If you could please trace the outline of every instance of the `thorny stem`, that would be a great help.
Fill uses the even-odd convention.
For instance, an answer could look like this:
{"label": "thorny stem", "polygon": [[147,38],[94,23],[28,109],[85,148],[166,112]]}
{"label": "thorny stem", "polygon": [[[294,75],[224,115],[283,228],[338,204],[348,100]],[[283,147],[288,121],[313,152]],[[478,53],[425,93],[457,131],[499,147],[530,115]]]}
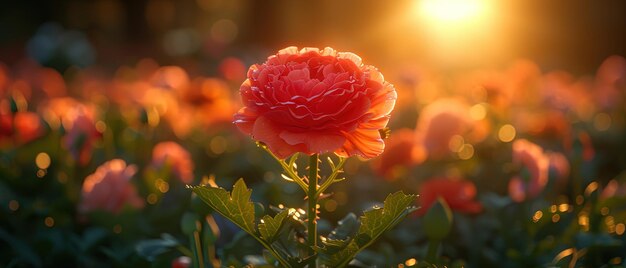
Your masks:
{"label": "thorny stem", "polygon": [[[316,218],[317,214],[316,212],[317,208],[318,194],[317,188],[318,166],[318,161],[319,157],[317,153],[310,156],[309,170],[308,185],[308,209],[307,213],[308,219],[308,225],[307,229],[308,233],[308,237],[309,255],[312,256],[315,254],[315,249],[317,246],[317,227]],[[316,259],[315,257],[311,257],[309,264],[309,267],[311,268],[315,267]]]}

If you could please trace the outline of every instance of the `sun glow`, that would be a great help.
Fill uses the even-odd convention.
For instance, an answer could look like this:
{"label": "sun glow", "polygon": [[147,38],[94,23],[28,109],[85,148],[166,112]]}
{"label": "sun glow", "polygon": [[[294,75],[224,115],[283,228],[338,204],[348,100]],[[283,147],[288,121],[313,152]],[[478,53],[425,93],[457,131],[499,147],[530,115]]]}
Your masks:
{"label": "sun glow", "polygon": [[475,19],[481,17],[487,10],[487,6],[486,1],[482,0],[423,0],[420,5],[421,11],[428,18],[439,23],[457,23]]}
{"label": "sun glow", "polygon": [[[503,51],[502,39],[498,38],[500,31],[500,26],[503,22],[496,11],[501,8],[501,3],[494,0],[415,0],[411,13],[411,19],[429,40],[430,54],[439,62],[446,65],[453,66],[475,63],[482,63],[497,58]],[[475,48],[468,51],[468,47]]]}

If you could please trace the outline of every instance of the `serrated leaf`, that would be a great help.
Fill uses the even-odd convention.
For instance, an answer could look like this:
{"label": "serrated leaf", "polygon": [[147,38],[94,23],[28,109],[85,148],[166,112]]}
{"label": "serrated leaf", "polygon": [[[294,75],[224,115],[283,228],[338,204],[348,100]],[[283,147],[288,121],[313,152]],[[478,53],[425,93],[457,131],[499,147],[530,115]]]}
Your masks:
{"label": "serrated leaf", "polygon": [[[343,249],[336,251],[332,246],[339,246],[341,240],[331,240],[331,247],[320,249],[320,258],[321,264],[325,267],[342,267],[348,264],[355,257],[357,253],[365,248],[375,241],[380,235],[397,224],[407,215],[416,209],[413,205],[417,196],[413,195],[406,195],[401,191],[388,195],[384,202],[383,208],[374,208],[368,211],[364,212],[360,219],[361,223],[355,238],[349,240],[342,240],[347,243]],[[327,240],[325,244],[330,242]]]}
{"label": "serrated leaf", "polygon": [[195,193],[213,209],[237,225],[245,231],[251,234],[255,234],[255,211],[254,204],[250,201],[251,191],[246,185],[243,179],[239,179],[233,187],[232,193],[227,192],[225,189],[206,186],[202,186],[193,188],[193,192]]}
{"label": "serrated leaf", "polygon": [[257,226],[260,234],[263,239],[270,243],[274,241],[278,232],[279,232],[281,228],[284,224],[285,220],[288,215],[288,210],[284,210],[278,214],[274,217],[267,215],[263,216],[261,223]]}

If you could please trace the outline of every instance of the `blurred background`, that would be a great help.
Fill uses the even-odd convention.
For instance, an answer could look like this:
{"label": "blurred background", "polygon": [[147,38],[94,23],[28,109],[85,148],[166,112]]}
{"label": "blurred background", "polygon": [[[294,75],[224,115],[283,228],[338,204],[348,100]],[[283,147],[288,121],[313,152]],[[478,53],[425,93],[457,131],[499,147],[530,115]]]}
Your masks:
{"label": "blurred background", "polygon": [[[132,63],[141,58],[150,57],[164,64],[187,63],[191,60],[208,61],[222,57],[254,51],[260,52],[249,57],[249,61],[260,60],[269,52],[291,45],[321,47],[330,46],[343,51],[352,51],[381,67],[418,60],[421,64],[444,68],[463,68],[500,66],[518,58],[528,58],[546,69],[563,68],[576,74],[591,73],[609,55],[625,53],[626,3],[618,0],[609,0],[598,3],[580,0],[537,1],[451,0],[433,1],[401,0],[391,3],[369,0],[295,2],[284,0],[261,1],[225,0],[155,0],[121,1],[115,0],[69,1],[7,1],[0,12],[0,59],[9,64],[29,55],[46,65],[63,68],[73,64],[98,64],[110,66]],[[57,53],[64,46],[75,54],[67,59]]]}
{"label": "blurred background", "polygon": [[74,0],[42,1],[2,1],[0,15],[0,267],[189,267],[196,240],[201,242],[207,267],[264,263],[261,246],[199,200],[186,186],[212,182],[227,189],[241,176],[253,191],[252,200],[272,215],[276,209],[303,208],[303,195],[296,184],[283,180],[277,163],[231,123],[241,105],[238,91],[250,64],[260,63],[286,46],[332,48],[361,55],[365,64],[376,66],[395,87],[399,96],[389,124],[391,134],[383,154],[370,162],[350,157],[344,168],[347,180],[328,189],[333,194],[320,202],[320,234],[327,235],[348,212],[359,215],[396,191],[419,194],[418,210],[357,257],[356,267],[407,267],[421,265],[431,241],[423,229],[424,214],[440,196],[453,212],[451,232],[443,241],[436,265],[450,267],[624,267],[626,258],[626,11],[626,1],[541,0],[347,0],[343,1],[145,0]]}

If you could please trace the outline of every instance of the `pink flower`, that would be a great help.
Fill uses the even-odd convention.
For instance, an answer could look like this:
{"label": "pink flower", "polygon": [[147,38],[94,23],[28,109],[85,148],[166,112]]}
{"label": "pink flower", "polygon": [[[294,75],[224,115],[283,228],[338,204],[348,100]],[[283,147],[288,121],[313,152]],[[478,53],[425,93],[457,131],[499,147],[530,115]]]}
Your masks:
{"label": "pink flower", "polygon": [[522,172],[527,171],[528,173],[519,175],[512,178],[509,183],[509,193],[512,199],[517,202],[521,202],[527,198],[533,198],[539,195],[547,183],[549,163],[548,157],[544,154],[543,149],[537,145],[524,139],[514,141],[512,155],[513,163],[522,166]]}
{"label": "pink flower", "polygon": [[374,67],[362,64],[361,59],[355,54],[336,51],[330,48],[320,50],[316,48],[304,48],[300,51],[295,47],[288,47],[269,57],[265,63],[251,66],[247,75],[248,79],[241,85],[240,92],[244,106],[235,116],[234,122],[241,131],[266,144],[275,155],[283,159],[296,152],[311,154],[333,152],[344,157],[356,155],[371,159],[384,151],[384,142],[379,133],[388,123],[390,113],[394,107],[397,95],[393,86],[385,81],[381,73]]}
{"label": "pink flower", "polygon": [[386,143],[385,151],[377,158],[371,162],[371,166],[376,173],[388,179],[394,179],[407,174],[407,169],[408,169],[413,165],[420,163],[424,160],[419,154],[419,149],[417,147],[414,130],[408,129],[401,129],[397,131],[393,131]]}
{"label": "pink flower", "polygon": [[82,198],[79,206],[79,210],[84,213],[96,210],[104,210],[118,215],[127,204],[135,208],[140,208],[144,206],[144,202],[138,195],[135,188],[131,183],[130,180],[137,170],[134,165],[127,166],[123,160],[119,159],[115,159],[107,162],[98,167],[94,173],[86,177],[82,187]]}
{"label": "pink flower", "polygon": [[421,203],[421,208],[416,212],[419,216],[424,215],[439,197],[443,198],[449,206],[451,210],[466,213],[479,213],[482,209],[482,205],[478,202],[474,200],[477,192],[474,184],[470,181],[447,178],[440,178],[438,179],[431,179],[425,182],[421,186],[420,193],[418,201]]}
{"label": "pink flower", "polygon": [[152,156],[152,165],[158,168],[169,167],[176,177],[186,184],[192,183],[193,179],[193,163],[190,155],[188,151],[178,144],[170,141],[171,142],[161,142],[154,146]]}
{"label": "pink flower", "polygon": [[472,120],[469,115],[469,108],[467,104],[459,100],[453,99],[440,99],[425,107],[422,111],[417,123],[416,132],[417,138],[426,151],[429,158],[440,158],[450,153],[449,144],[453,136],[458,135],[462,135],[468,131],[472,126]]}

